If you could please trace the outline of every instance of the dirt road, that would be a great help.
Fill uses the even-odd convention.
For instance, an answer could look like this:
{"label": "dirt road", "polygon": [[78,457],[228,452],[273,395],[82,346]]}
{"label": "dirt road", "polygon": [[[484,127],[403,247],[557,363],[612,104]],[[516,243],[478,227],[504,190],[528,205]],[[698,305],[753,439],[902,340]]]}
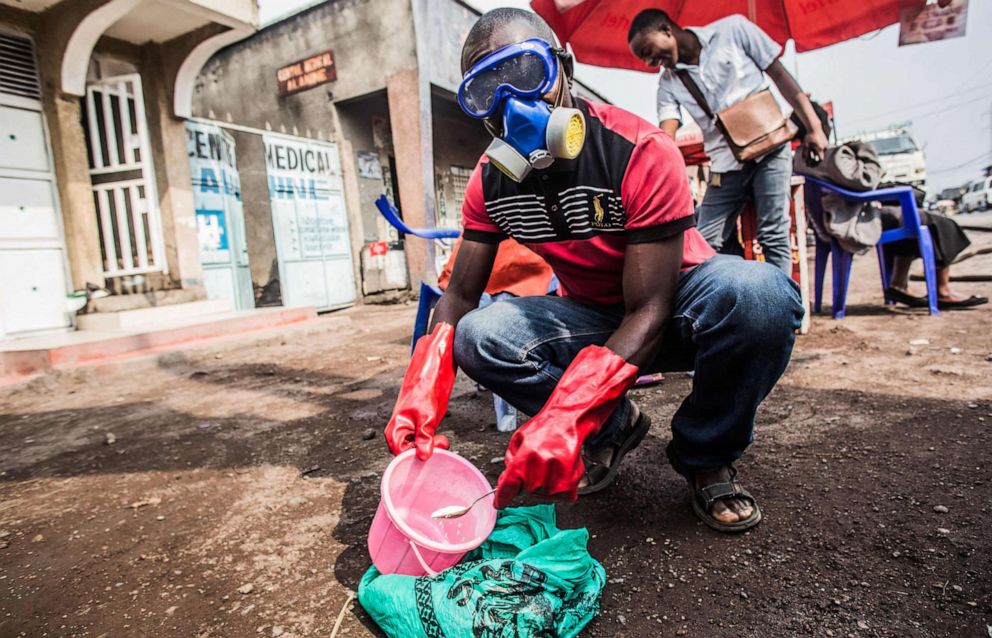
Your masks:
{"label": "dirt road", "polygon": [[[80,370],[0,390],[0,636],[326,636],[369,562],[363,541],[378,499],[378,476],[389,460],[381,437],[406,361],[413,306],[367,306],[261,342],[230,343],[97,370]],[[992,607],[992,308],[930,316],[881,307],[873,258],[858,259],[850,317],[840,322],[817,318],[811,334],[800,339],[790,369],[760,411],[755,443],[740,466],[743,481],[760,500],[766,519],[756,530],[739,537],[721,536],[698,524],[684,502],[684,484],[663,459],[668,420],[690,387],[685,375],[672,375],[660,386],[635,392],[656,423],[649,438],[628,460],[615,486],[600,495],[557,508],[561,527],[589,527],[592,553],[605,565],[609,580],[600,614],[584,636],[987,636]],[[496,433],[489,397],[461,378],[445,425],[458,452],[475,460],[495,481],[508,435]],[[358,606],[346,613],[339,636],[378,635]],[[964,271],[992,272],[987,256],[973,259]],[[989,294],[989,284],[969,284],[961,289]]]}

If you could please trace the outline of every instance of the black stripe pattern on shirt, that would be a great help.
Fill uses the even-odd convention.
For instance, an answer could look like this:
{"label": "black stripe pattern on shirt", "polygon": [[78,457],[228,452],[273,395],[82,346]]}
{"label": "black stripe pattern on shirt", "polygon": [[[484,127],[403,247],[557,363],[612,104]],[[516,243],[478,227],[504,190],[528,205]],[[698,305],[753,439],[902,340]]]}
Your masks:
{"label": "black stripe pattern on shirt", "polygon": [[532,172],[522,183],[514,182],[491,164],[483,166],[482,181],[486,212],[503,233],[522,243],[535,243],[587,239],[600,235],[626,236],[626,215],[621,197],[623,179],[635,147],[634,143],[604,126],[598,118],[591,116],[585,102],[579,99],[578,106],[586,113],[587,137],[582,151],[576,160],[557,160],[549,169]]}

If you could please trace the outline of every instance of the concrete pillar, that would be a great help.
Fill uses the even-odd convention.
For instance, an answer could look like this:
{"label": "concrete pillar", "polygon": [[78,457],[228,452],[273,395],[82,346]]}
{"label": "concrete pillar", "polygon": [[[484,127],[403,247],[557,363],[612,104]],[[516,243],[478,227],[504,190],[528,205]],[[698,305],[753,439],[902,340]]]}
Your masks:
{"label": "concrete pillar", "polygon": [[364,246],[364,224],[361,212],[361,200],[359,191],[356,158],[352,143],[344,138],[340,131],[337,120],[335,121],[336,129],[335,140],[338,145],[341,158],[343,185],[350,236],[350,241],[354,279],[356,286],[356,303],[362,303],[364,295],[363,285],[362,253]]}
{"label": "concrete pillar", "polygon": [[[391,130],[396,162],[396,169],[404,220],[409,226],[433,227],[435,223],[435,203],[433,181],[433,151],[430,115],[429,91],[427,95],[428,104],[424,104],[417,68],[398,72],[388,77],[386,81]],[[411,284],[414,290],[418,289],[418,280],[436,283],[437,276],[434,263],[434,244],[429,240],[406,236],[405,249]],[[427,120],[422,115],[426,106]]]}
{"label": "concrete pillar", "polygon": [[169,61],[183,53],[169,51],[165,46],[149,44],[144,47],[142,66],[142,83],[145,99],[146,114],[156,180],[166,256],[170,278],[185,289],[202,289],[202,269],[200,265],[196,218],[187,148],[185,121],[172,115],[172,83],[175,76]]}
{"label": "concrete pillar", "polygon": [[104,285],[103,265],[97,215],[90,178],[85,135],[81,125],[81,108],[80,99],[73,96],[61,96],[54,99],[45,99],[45,111],[54,152],[53,157],[64,227],[65,239],[73,289],[84,289],[87,284]]}
{"label": "concrete pillar", "polygon": [[61,64],[66,45],[84,7],[73,7],[72,11],[60,12],[47,12],[34,36],[36,53],[39,61],[39,71],[42,84],[43,108],[50,136],[54,169],[57,183],[72,283],[74,289],[84,288],[87,283],[103,286],[104,282],[97,215],[91,187],[86,139],[82,124],[82,103],[80,98],[61,92]]}

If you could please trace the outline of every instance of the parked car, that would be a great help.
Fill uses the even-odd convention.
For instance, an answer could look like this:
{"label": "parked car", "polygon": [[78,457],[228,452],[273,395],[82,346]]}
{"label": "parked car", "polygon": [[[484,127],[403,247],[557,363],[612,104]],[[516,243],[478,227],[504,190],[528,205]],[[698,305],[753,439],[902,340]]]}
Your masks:
{"label": "parked car", "polygon": [[961,207],[963,212],[973,212],[979,210],[984,210],[992,205],[992,176],[982,178],[971,183],[967,190],[962,196],[962,202]]}
{"label": "parked car", "polygon": [[962,196],[969,185],[943,189],[937,196],[934,208],[943,215],[952,215],[960,212],[961,200]]}

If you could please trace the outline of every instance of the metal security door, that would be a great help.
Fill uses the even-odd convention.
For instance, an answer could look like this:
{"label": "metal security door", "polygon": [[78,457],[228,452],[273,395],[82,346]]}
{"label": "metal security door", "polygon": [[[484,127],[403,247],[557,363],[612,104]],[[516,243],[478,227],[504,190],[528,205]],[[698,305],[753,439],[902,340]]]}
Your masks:
{"label": "metal security door", "polygon": [[254,291],[250,272],[239,174],[237,170],[235,140],[217,125],[197,122],[187,122],[187,136],[194,201],[196,213],[201,265],[208,299],[230,299],[238,310],[254,308]]}
{"label": "metal security door", "polygon": [[163,241],[140,77],[137,73],[92,82],[87,86],[86,105],[86,122],[90,156],[90,173],[98,219],[105,276],[112,277],[167,271]]}
{"label": "metal security door", "polygon": [[68,277],[55,181],[41,104],[41,88],[38,81],[32,42],[27,38],[0,32],[0,338],[47,330],[65,329],[71,325],[71,315],[67,312],[66,299]]}
{"label": "metal security door", "polygon": [[287,306],[311,305],[322,311],[353,305],[355,298],[355,284],[348,222],[337,145],[275,134],[268,134],[263,137],[283,302]]}

